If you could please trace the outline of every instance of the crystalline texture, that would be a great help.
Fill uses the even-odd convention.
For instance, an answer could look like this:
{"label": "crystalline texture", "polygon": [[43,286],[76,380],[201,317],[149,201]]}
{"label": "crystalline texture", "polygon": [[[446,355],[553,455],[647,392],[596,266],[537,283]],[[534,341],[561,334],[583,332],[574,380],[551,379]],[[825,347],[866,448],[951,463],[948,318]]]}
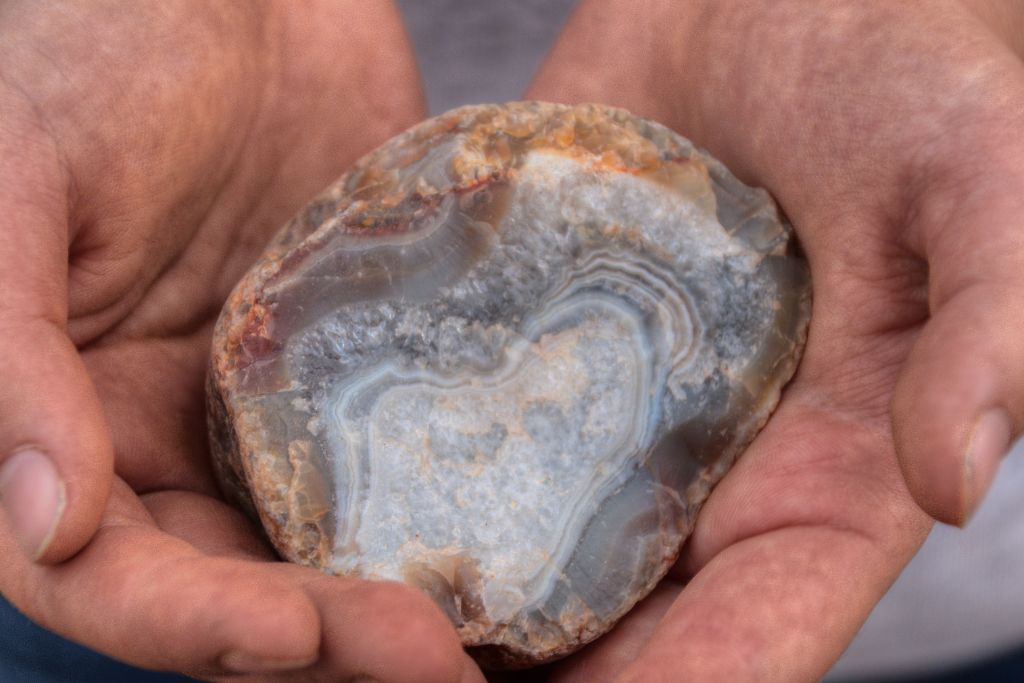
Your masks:
{"label": "crystalline texture", "polygon": [[661,579],[677,554],[707,493],[764,423],[796,365],[810,305],[806,266],[792,252],[790,233],[766,192],[746,187],[688,141],[658,125],[607,107],[517,103],[461,108],[418,125],[367,156],[291,221],[232,295],[217,326],[209,385],[212,444],[224,487],[258,517],[284,557],[334,573],[405,581],[421,587],[446,611],[473,655],[490,666],[524,666],[563,656],[604,632]]}

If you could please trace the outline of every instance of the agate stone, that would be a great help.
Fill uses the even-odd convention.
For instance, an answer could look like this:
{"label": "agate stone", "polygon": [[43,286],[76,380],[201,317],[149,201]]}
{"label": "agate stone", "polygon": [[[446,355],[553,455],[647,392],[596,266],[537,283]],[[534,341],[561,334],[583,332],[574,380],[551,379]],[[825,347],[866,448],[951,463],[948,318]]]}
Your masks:
{"label": "agate stone", "polygon": [[216,329],[208,389],[214,458],[225,489],[260,520],[281,556],[335,574],[404,581],[420,587],[446,612],[472,654],[492,668],[526,666],[563,656],[606,631],[657,584],[674,561],[704,498],[767,419],[797,363],[809,312],[809,275],[769,194],[742,184],[721,165],[671,130],[619,110],[597,105],[514,104],[463,107],[422,123],[372,151],[289,223],[231,295]]}

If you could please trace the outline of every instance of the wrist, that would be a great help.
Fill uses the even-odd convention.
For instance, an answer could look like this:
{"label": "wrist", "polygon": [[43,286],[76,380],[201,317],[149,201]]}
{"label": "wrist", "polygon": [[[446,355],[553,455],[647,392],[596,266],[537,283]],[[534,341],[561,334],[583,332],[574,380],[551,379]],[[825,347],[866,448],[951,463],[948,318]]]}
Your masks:
{"label": "wrist", "polygon": [[525,94],[525,98],[570,103],[597,102],[628,109],[632,112],[663,123],[685,134],[685,94],[678,86],[685,67],[686,51],[678,48],[691,42],[690,35],[698,21],[705,1],[680,3],[675,0],[583,0],[576,8]]}

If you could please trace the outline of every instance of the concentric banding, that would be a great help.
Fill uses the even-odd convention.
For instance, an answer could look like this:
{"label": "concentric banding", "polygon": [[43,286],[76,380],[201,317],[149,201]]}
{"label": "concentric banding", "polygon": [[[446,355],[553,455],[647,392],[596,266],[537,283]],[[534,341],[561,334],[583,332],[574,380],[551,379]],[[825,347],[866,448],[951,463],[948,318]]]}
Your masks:
{"label": "concentric banding", "polygon": [[467,644],[492,663],[533,664],[566,653],[604,631],[664,576],[708,491],[768,416],[796,363],[808,311],[807,270],[788,250],[789,233],[765,192],[747,188],[675,133],[617,110],[530,103],[458,109],[413,129],[368,156],[293,221],[235,293],[218,326],[211,380],[211,421],[225,483],[257,511],[284,556],[334,572],[407,581],[422,587],[446,610]]}

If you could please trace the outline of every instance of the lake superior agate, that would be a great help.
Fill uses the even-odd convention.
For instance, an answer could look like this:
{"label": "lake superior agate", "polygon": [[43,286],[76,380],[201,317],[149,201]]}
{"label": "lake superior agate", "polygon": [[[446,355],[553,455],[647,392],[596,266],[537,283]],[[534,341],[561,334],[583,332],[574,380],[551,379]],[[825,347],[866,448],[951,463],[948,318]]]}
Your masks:
{"label": "lake superior agate", "polygon": [[806,265],[793,253],[790,230],[765,191],[744,187],[718,163],[672,131],[619,110],[598,106],[514,103],[460,108],[418,125],[369,154],[293,219],[233,293],[216,328],[209,384],[211,436],[218,473],[227,491],[258,517],[283,557],[331,572],[419,585],[448,614],[472,654],[489,666],[526,666],[565,655],[606,631],[660,580],[674,560],[707,493],[768,418],[797,362],[810,310]]}

